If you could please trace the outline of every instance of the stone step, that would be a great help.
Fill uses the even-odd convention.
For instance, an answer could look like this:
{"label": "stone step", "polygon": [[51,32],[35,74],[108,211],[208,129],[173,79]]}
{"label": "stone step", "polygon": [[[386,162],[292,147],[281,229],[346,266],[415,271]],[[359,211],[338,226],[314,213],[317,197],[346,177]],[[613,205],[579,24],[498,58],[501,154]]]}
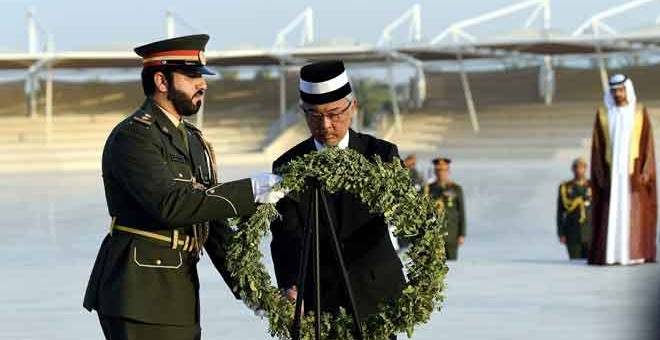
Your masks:
{"label": "stone step", "polygon": [[59,151],[45,150],[32,150],[28,152],[0,153],[0,164],[22,162],[28,163],[33,162],[62,162],[89,161],[94,160],[100,163],[102,151],[100,148],[91,148],[93,149],[81,150],[63,150]]}
{"label": "stone step", "polygon": [[468,139],[470,138],[455,139],[444,137],[446,138],[428,139],[399,139],[400,143],[405,143],[408,145],[417,143],[428,144],[434,144],[441,148],[450,147],[472,147],[476,148],[489,147],[501,147],[505,148],[512,147],[516,147],[520,145],[529,146],[540,146],[557,147],[582,145],[589,139],[585,137],[581,138],[567,138],[563,139],[551,138],[542,138],[536,139],[509,137],[507,138],[480,138]]}
{"label": "stone step", "polygon": [[[454,158],[467,159],[465,158],[486,160],[491,159],[543,159],[552,158],[561,149],[550,147],[529,147],[507,148],[467,148],[463,147],[433,148],[428,148],[398,144],[399,148],[401,154],[412,153],[427,153]],[[576,150],[581,148],[572,148]]]}
{"label": "stone step", "polygon": [[530,139],[547,138],[556,138],[565,139],[589,137],[591,136],[591,130],[583,129],[568,129],[559,131],[555,130],[542,130],[526,129],[522,130],[518,129],[489,129],[481,130],[475,134],[471,129],[467,130],[455,129],[450,129],[443,135],[450,139],[457,139],[466,138],[470,139],[509,138],[513,137],[521,139],[530,138]]}

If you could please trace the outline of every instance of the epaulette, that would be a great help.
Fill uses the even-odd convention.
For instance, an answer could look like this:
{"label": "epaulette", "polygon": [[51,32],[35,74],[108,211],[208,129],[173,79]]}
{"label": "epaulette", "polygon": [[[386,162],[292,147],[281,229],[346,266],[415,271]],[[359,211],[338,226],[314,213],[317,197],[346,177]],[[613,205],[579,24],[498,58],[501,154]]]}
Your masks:
{"label": "epaulette", "polygon": [[145,125],[149,126],[153,124],[154,120],[154,117],[148,113],[147,113],[142,110],[140,110],[133,115],[133,120]]}

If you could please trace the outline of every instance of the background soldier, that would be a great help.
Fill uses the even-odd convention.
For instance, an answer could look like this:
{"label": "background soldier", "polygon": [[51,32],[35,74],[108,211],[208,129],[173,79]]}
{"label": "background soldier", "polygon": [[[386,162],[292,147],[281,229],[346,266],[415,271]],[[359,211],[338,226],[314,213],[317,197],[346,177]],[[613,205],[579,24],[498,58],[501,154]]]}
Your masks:
{"label": "background soldier", "polygon": [[404,159],[403,163],[406,169],[409,169],[412,183],[416,190],[421,193],[424,185],[424,178],[419,172],[416,167],[416,161],[417,159],[415,154],[410,154]]}
{"label": "background soldier", "polygon": [[448,260],[456,260],[458,257],[458,247],[464,244],[466,232],[465,202],[462,187],[449,179],[451,159],[446,158],[437,158],[432,161],[436,177],[436,181],[429,184],[424,188],[424,193],[430,197],[435,203],[438,210],[445,209],[446,218],[447,222],[448,234],[445,245],[446,256]]}
{"label": "background soldier", "polygon": [[[403,161],[404,167],[409,170],[411,179],[411,183],[414,187],[416,191],[420,194],[422,193],[425,183],[423,176],[419,172],[416,167],[416,163],[417,159],[415,154],[409,154]],[[410,246],[410,241],[406,238],[400,237],[396,239],[398,246],[398,251],[403,252],[406,248]]]}
{"label": "background soldier", "polygon": [[209,38],[206,34],[164,40],[136,48],[136,53],[143,57],[142,83],[147,98],[139,110],[116,126],[108,138],[103,152],[102,167],[106,198],[112,220],[110,233],[103,241],[87,287],[84,302],[85,309],[97,311],[105,338],[114,340],[137,339],[200,339],[198,282],[196,265],[203,245],[227,283],[231,278],[225,267],[223,241],[231,230],[218,221],[229,217],[251,215],[255,210],[255,201],[273,203],[284,194],[270,190],[278,178],[268,173],[257,178],[218,184],[213,151],[199,130],[181,118],[196,113],[201,106],[207,86],[202,74],[214,74],[205,67],[204,48]]}
{"label": "background soldier", "polygon": [[592,234],[591,221],[591,205],[592,195],[589,181],[586,177],[587,162],[582,158],[577,158],[572,165],[572,170],[574,176],[572,180],[560,183],[557,204],[557,230],[560,242],[566,246],[570,259],[584,259],[588,257]]}

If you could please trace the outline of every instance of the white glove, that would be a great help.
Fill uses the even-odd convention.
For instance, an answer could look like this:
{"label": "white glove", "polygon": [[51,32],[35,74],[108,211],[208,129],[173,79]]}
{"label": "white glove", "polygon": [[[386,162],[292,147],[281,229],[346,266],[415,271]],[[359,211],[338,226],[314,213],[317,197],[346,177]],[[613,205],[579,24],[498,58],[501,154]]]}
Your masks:
{"label": "white glove", "polygon": [[285,192],[281,190],[273,190],[273,186],[280,182],[282,179],[280,176],[268,173],[262,173],[251,178],[252,188],[256,203],[269,203],[273,204],[275,203],[285,196]]}

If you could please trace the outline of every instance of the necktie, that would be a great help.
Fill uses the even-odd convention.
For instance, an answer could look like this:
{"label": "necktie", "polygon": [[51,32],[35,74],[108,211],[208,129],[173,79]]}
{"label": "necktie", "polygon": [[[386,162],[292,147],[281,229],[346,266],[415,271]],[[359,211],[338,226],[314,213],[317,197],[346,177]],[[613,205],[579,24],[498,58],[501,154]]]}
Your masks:
{"label": "necktie", "polygon": [[189,153],[189,146],[188,139],[187,130],[184,123],[182,121],[177,127],[177,131],[178,129],[184,142],[185,148],[187,153]]}

